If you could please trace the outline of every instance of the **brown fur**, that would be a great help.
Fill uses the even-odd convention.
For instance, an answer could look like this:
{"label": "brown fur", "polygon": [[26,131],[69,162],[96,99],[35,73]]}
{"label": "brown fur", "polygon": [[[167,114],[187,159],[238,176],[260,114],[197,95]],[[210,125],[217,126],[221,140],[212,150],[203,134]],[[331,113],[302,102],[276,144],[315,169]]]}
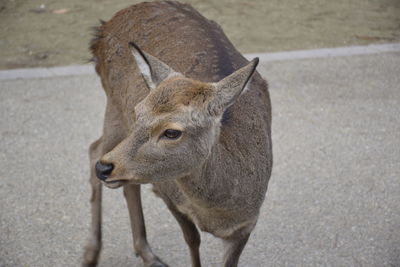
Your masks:
{"label": "brown fur", "polygon": [[[147,243],[140,197],[140,183],[152,183],[154,192],[162,198],[182,228],[185,239],[189,246],[193,266],[200,266],[199,246],[200,238],[197,227],[222,239],[226,244],[223,266],[236,266],[240,255],[256,222],[267,188],[272,166],[271,123],[271,110],[267,83],[254,71],[257,61],[248,62],[233,46],[216,23],[206,19],[190,6],[176,2],[152,2],[135,5],[120,11],[109,21],[99,27],[90,47],[96,62],[96,70],[100,77],[107,97],[107,104],[102,137],[91,146],[90,153],[92,167],[91,182],[93,191],[92,208],[92,230],[89,245],[85,248],[84,266],[96,265],[101,245],[101,185],[93,170],[95,162],[99,161],[103,164],[113,164],[114,168],[103,184],[111,188],[123,187],[130,215],[135,250],[142,258],[146,266],[166,266],[152,251]],[[165,138],[164,132],[168,129],[181,130],[183,135],[176,140]],[[146,67],[138,62],[143,59],[151,67],[152,75],[146,74]],[[130,46],[129,42],[135,42],[142,51]],[[156,76],[158,71],[166,72],[160,74],[161,82]],[[244,93],[243,88],[246,84],[249,88]]]}
{"label": "brown fur", "polygon": [[160,84],[160,90],[148,100],[152,102],[148,104],[153,105],[153,111],[155,115],[174,111],[178,108],[182,106],[190,106],[198,108],[202,108],[213,93],[211,86],[206,83],[201,82],[188,79],[177,78],[173,78]]}

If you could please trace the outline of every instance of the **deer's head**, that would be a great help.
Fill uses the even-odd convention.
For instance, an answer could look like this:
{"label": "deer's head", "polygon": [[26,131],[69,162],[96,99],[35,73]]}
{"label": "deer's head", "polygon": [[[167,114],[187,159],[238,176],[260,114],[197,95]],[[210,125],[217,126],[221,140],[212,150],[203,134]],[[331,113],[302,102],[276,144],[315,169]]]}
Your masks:
{"label": "deer's head", "polygon": [[242,92],[258,64],[258,59],[255,59],[245,66],[220,81],[216,83],[206,83],[186,78],[158,59],[140,50],[135,44],[131,43],[130,46],[132,54],[145,81],[150,90],[149,94],[135,107],[136,120],[132,132],[110,152],[104,155],[96,165],[96,170],[98,178],[104,181],[108,187],[115,188],[127,183],[151,183],[164,180],[184,177],[200,170],[211,152],[211,148],[218,140],[222,115],[227,108],[235,102]]}

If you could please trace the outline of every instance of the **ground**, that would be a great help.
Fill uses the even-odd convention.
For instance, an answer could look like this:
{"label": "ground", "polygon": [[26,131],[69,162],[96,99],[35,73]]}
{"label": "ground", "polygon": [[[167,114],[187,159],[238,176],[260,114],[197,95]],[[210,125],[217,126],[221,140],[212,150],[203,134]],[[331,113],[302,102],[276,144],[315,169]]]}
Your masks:
{"label": "ground", "polygon": [[[355,45],[363,45],[374,43],[400,42],[400,0],[339,0],[335,1],[323,0],[254,0],[250,1],[240,0],[186,0],[207,17],[218,22],[238,49],[244,53],[259,52],[266,52]],[[108,20],[117,11],[132,4],[140,2],[136,0],[67,0],[29,0],[0,0],[0,69],[79,64],[85,63],[90,57],[87,47],[91,36],[91,27],[97,24],[99,19]]]}
{"label": "ground", "polygon": [[[348,56],[313,58],[314,54],[309,54],[309,58],[268,61],[261,60],[257,70],[269,81],[273,112],[272,134],[274,153],[274,167],[266,199],[260,213],[260,217],[241,258],[240,267],[331,266],[400,267],[400,186],[399,182],[400,134],[400,44],[396,52],[387,52]],[[96,74],[0,80],[0,251],[0,267],[41,266],[78,266],[82,259],[83,247],[89,235],[89,165],[86,147],[101,134],[105,102],[99,79]],[[142,261],[134,256],[127,209],[120,189],[114,190],[104,188],[104,242],[99,267],[143,267]],[[189,252],[177,223],[160,199],[155,197],[147,184],[142,194],[149,240],[155,252],[172,267],[190,267]],[[221,267],[221,243],[204,232],[202,236],[201,255],[203,266]]]}
{"label": "ground", "polygon": [[[400,1],[396,0],[308,0],[296,0],[210,1],[191,0],[192,4],[208,17],[220,23],[238,48],[245,53],[279,51],[393,42],[398,44],[387,45],[338,49],[340,53],[324,50],[263,55],[257,70],[269,81],[273,112],[272,134],[274,153],[274,167],[267,195],[256,227],[241,257],[240,266],[400,266],[400,186],[399,182],[400,134]],[[99,79],[89,65],[69,68],[0,71],[0,257],[0,266],[79,266],[89,232],[89,165],[86,148],[101,134],[105,100]],[[99,18],[108,19],[116,11],[133,2],[100,0],[70,1],[0,0],[0,69],[77,64],[84,63],[90,56],[87,50],[91,27]],[[104,189],[104,243],[99,266],[143,266],[142,261],[134,256],[127,211],[121,190]],[[172,266],[189,266],[189,253],[178,225],[159,198],[154,197],[147,184],[142,193],[149,240],[156,253]],[[201,256],[204,266],[221,266],[221,244],[209,235],[202,234]]]}

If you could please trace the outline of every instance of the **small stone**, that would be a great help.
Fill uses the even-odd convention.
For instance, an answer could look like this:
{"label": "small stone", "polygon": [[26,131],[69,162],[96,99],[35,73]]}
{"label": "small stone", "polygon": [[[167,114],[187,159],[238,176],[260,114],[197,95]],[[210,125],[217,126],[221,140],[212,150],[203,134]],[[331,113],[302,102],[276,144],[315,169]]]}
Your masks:
{"label": "small stone", "polygon": [[39,60],[43,60],[48,58],[48,54],[45,52],[40,52],[34,55],[35,59]]}

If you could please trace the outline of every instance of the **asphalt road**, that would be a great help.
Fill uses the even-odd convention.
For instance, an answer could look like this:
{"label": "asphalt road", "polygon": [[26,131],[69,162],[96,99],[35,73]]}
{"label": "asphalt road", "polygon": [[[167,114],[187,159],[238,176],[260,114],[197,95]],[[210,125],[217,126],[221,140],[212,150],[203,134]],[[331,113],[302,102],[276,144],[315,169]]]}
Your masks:
{"label": "asphalt road", "polygon": [[[373,54],[261,62],[259,70],[269,82],[273,108],[274,169],[267,197],[257,226],[241,258],[241,266],[400,266],[400,52],[378,52]],[[91,74],[80,75],[0,80],[0,266],[79,266],[89,227],[89,194],[87,146],[100,135],[105,99],[97,77]],[[141,260],[133,255],[127,212],[121,190],[104,190],[104,247],[99,266],[142,266]],[[178,226],[162,202],[152,194],[147,185],[143,194],[149,240],[157,254],[172,266],[190,266],[189,254]],[[209,235],[204,235],[201,249],[203,266],[220,266],[221,243]]]}

